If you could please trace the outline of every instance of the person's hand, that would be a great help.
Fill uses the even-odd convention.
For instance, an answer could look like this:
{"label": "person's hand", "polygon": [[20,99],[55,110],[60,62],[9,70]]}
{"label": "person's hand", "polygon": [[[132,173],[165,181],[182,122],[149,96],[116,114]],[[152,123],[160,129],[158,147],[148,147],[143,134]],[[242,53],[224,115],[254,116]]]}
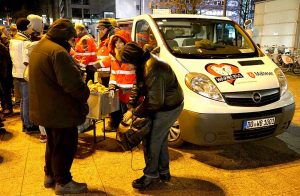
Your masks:
{"label": "person's hand", "polygon": [[132,110],[128,110],[123,116],[123,121],[126,122],[131,118],[133,117],[133,115]]}
{"label": "person's hand", "polygon": [[115,94],[115,90],[114,89],[110,89],[109,92],[109,96],[112,98],[114,98]]}

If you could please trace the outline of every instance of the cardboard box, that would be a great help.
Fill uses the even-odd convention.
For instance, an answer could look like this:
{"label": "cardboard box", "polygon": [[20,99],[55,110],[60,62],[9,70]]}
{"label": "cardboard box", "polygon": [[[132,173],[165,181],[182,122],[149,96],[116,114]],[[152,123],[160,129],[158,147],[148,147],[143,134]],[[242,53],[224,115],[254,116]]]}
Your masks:
{"label": "cardboard box", "polygon": [[89,113],[87,116],[87,118],[98,120],[99,120],[105,117],[105,115],[109,114],[116,111],[120,109],[119,98],[119,92],[118,89],[115,93],[114,98],[110,97],[108,92],[104,93],[96,92],[91,92],[87,102],[88,102],[89,108]]}

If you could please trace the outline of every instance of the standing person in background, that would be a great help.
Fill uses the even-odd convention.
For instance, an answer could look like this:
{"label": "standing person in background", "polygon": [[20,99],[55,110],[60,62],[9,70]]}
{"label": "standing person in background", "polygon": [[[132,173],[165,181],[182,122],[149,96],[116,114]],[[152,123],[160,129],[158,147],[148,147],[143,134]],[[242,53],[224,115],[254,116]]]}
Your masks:
{"label": "standing person in background", "polygon": [[[20,102],[21,98],[20,91],[18,84],[16,80],[13,80],[13,95],[15,99],[14,101],[14,105],[19,107],[20,106]],[[15,39],[17,35],[18,29],[17,31],[17,26],[15,25],[11,25],[10,28],[10,35],[12,39]]]}
{"label": "standing person in background", "polygon": [[14,38],[16,36],[17,32],[17,26],[15,25],[11,25],[10,28],[10,34],[11,38]]}
{"label": "standing person in background", "polygon": [[121,122],[123,114],[128,110],[126,106],[129,100],[129,96],[134,83],[136,82],[136,77],[134,67],[127,64],[122,64],[120,53],[125,44],[131,41],[131,36],[126,30],[120,30],[115,33],[115,35],[111,36],[109,44],[109,49],[110,55],[104,58],[101,62],[107,67],[111,67],[111,71],[109,83],[109,88],[113,97],[116,89],[119,89],[119,95],[120,105],[121,110],[111,113],[111,119],[109,125],[104,129],[107,131],[113,131],[117,129],[120,122]]}
{"label": "standing person in background", "polygon": [[[109,55],[109,51],[108,47],[110,38],[110,36],[114,35],[115,31],[113,30],[115,29],[111,23],[111,20],[107,18],[104,18],[99,21],[97,29],[99,33],[98,36],[98,47],[97,56],[98,60],[100,60]],[[100,68],[97,70],[99,75],[100,75],[101,81],[104,86],[108,87],[110,75],[110,67],[106,67],[103,65],[100,66],[103,68]]]}
{"label": "standing person in background", "polygon": [[[1,108],[0,113],[2,113],[4,117],[11,115],[13,112],[12,98],[11,96],[13,80],[12,73],[12,65],[11,58],[10,56],[8,47],[6,46],[2,43],[2,39],[0,39],[0,88],[0,92]],[[0,31],[0,35],[1,37],[1,33]]]}
{"label": "standing person in background", "polygon": [[64,19],[57,19],[50,27],[45,37],[36,46],[31,53],[29,70],[30,82],[29,94],[30,104],[30,117],[34,123],[44,126],[46,130],[48,139],[46,145],[45,162],[45,176],[44,187],[49,188],[55,186],[55,193],[60,195],[65,194],[76,194],[85,192],[87,189],[87,184],[73,181],[70,171],[74,157],[76,153],[78,141],[78,133],[77,126],[81,124],[85,121],[88,111],[87,100],[89,96],[89,89],[82,80],[80,70],[77,65],[69,54],[72,45],[76,36],[76,32],[73,25],[70,20]]}
{"label": "standing person in background", "polygon": [[[140,178],[133,181],[132,184],[133,188],[145,188],[161,179],[163,181],[169,181],[171,177],[169,167],[168,141],[167,140],[170,127],[175,123],[183,108],[183,93],[175,74],[169,65],[153,55],[148,51],[145,52],[140,46],[132,42],[125,45],[122,51],[122,62],[125,63],[132,64],[136,69],[137,82],[132,91],[128,105],[129,109],[124,115],[124,121],[126,121],[134,116],[142,118],[145,117],[150,117],[153,121],[151,130],[148,136],[143,141],[144,151],[144,155],[146,166],[143,171],[144,175]],[[138,105],[138,100],[140,96],[144,96],[142,103]]]}
{"label": "standing person in background", "polygon": [[30,34],[32,42],[33,41],[38,41],[40,40],[43,33],[43,30],[44,26],[42,17],[38,16],[38,15],[31,14],[27,16],[27,18],[30,22],[29,26],[28,27],[28,28],[32,28],[32,30],[33,30],[31,34]]}
{"label": "standing person in background", "polygon": [[75,26],[76,34],[77,32],[76,44],[74,49],[73,56],[82,68],[86,70],[86,82],[90,81],[91,79],[94,83],[94,76],[96,68],[95,67],[98,62],[97,61],[97,47],[94,38],[89,34],[87,30],[83,24],[76,24]]}
{"label": "standing person in background", "polygon": [[[33,31],[30,35],[32,41],[39,41],[42,37],[44,29],[44,25],[43,22],[42,17],[41,17],[37,15],[31,14],[27,16],[27,18],[30,22],[29,27],[32,27]],[[39,125],[39,129],[40,133],[39,139],[41,143],[45,143],[47,140],[47,135],[44,127]]]}
{"label": "standing person in background", "polygon": [[28,82],[24,78],[24,72],[27,65],[28,67],[29,54],[34,44],[31,39],[30,35],[33,31],[33,26],[30,21],[25,18],[20,18],[16,21],[18,32],[14,39],[10,40],[9,50],[13,65],[12,75],[13,75],[16,84],[19,88],[21,96],[21,102],[20,106],[21,112],[21,117],[23,125],[23,131],[28,133],[37,132],[39,128],[33,124],[29,118],[29,109],[28,86]]}

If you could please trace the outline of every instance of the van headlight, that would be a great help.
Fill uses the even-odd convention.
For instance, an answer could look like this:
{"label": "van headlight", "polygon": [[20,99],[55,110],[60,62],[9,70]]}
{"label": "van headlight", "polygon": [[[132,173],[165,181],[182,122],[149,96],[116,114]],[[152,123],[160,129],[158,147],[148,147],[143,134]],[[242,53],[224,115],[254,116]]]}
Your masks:
{"label": "van headlight", "polygon": [[188,73],[185,78],[185,82],[188,88],[200,95],[217,101],[221,101],[225,102],[219,90],[215,84],[210,80],[210,78],[203,74],[197,73]]}
{"label": "van headlight", "polygon": [[280,87],[281,96],[282,96],[287,92],[288,88],[288,84],[286,78],[284,74],[280,68],[276,68],[275,71],[274,71],[279,83]]}

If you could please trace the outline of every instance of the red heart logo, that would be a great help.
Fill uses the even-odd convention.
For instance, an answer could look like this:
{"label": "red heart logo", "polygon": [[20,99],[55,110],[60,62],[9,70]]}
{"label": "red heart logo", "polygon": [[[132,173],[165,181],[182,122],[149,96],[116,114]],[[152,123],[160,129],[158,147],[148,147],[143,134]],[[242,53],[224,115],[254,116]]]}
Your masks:
{"label": "red heart logo", "polygon": [[213,78],[215,79],[217,83],[226,81],[231,84],[234,85],[235,81],[239,78],[243,78],[243,75],[239,72],[239,68],[237,66],[225,63],[218,64],[212,63],[205,65],[205,67],[206,71],[211,74],[217,77]]}

